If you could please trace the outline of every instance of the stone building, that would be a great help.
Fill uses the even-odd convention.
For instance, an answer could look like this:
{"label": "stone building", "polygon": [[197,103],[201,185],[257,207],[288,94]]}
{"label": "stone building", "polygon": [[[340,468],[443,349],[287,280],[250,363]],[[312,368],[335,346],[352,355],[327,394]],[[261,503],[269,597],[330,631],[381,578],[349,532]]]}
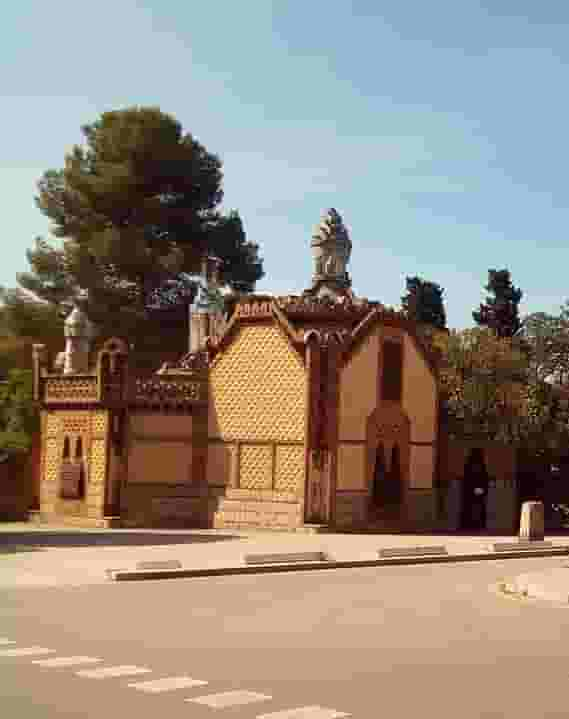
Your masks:
{"label": "stone building", "polygon": [[[436,361],[420,340],[411,321],[378,303],[354,296],[348,269],[352,243],[340,216],[333,209],[325,215],[312,237],[313,273],[311,287],[298,296],[250,295],[235,299],[231,317],[224,317],[214,262],[204,263],[201,294],[192,310],[190,352],[174,364],[165,364],[152,376],[139,376],[130,369],[128,345],[122,339],[109,338],[94,356],[90,346],[91,329],[80,302],[68,320],[66,353],[52,369],[43,347],[34,347],[35,394],[42,407],[41,514],[44,519],[78,524],[135,526],[256,527],[292,530],[311,525],[391,531],[458,529],[465,496],[457,482],[467,460],[441,436]],[[511,490],[489,492],[484,486],[494,527],[508,529],[513,521],[508,502],[514,496]]]}

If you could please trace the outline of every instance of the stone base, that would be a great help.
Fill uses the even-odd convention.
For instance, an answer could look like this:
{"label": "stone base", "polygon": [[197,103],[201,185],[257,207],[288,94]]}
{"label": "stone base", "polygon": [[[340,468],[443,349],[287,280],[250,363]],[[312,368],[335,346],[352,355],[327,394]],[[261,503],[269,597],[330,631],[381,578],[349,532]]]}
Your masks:
{"label": "stone base", "polygon": [[318,525],[314,524],[304,524],[296,528],[296,533],[307,534],[320,534],[327,533],[331,531],[331,527],[329,525],[321,524]]}
{"label": "stone base", "polygon": [[367,492],[336,492],[336,515],[334,521],[334,525],[338,530],[360,527],[365,527],[368,521],[368,508],[369,500]]}
{"label": "stone base", "polygon": [[92,518],[81,516],[76,516],[60,515],[52,513],[47,513],[35,512],[28,515],[29,523],[39,527],[94,528],[101,529],[118,528],[123,526],[120,518],[115,517]]}
{"label": "stone base", "polygon": [[434,489],[410,489],[407,493],[405,503],[405,516],[404,525],[406,531],[425,531],[434,530],[438,527],[437,512],[437,498]]}
{"label": "stone base", "polygon": [[274,501],[244,500],[220,498],[218,508],[214,515],[213,524],[214,528],[251,529],[255,528],[294,531],[302,525],[302,506],[300,502]]}

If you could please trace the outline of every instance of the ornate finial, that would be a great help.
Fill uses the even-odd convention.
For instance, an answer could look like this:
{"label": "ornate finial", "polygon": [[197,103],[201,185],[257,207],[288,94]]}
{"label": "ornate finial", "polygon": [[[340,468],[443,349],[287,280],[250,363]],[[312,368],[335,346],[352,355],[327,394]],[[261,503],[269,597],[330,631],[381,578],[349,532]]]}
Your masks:
{"label": "ornate finial", "polygon": [[63,364],[64,374],[80,373],[88,371],[90,343],[95,333],[94,325],[89,319],[86,310],[88,299],[88,292],[80,289],[76,294],[73,301],[73,309],[65,321],[64,326],[64,332],[66,340],[66,346],[62,357],[58,361]]}
{"label": "ornate finial", "polygon": [[64,322],[64,331],[66,337],[77,337],[92,338],[94,327],[88,317],[86,310],[89,298],[88,291],[80,289],[76,294],[73,300],[73,309]]}
{"label": "ornate finial", "polygon": [[347,271],[347,266],[351,254],[352,244],[347,230],[340,215],[335,209],[331,208],[323,216],[319,224],[315,229],[311,243],[314,264],[313,279],[314,284],[322,280],[332,280],[335,287],[349,287],[351,283]]}
{"label": "ornate finial", "polygon": [[341,216],[335,208],[329,208],[323,215],[319,224],[316,228],[315,232],[313,236],[312,246],[316,246],[333,241],[345,244],[351,249],[351,243],[348,233]]}

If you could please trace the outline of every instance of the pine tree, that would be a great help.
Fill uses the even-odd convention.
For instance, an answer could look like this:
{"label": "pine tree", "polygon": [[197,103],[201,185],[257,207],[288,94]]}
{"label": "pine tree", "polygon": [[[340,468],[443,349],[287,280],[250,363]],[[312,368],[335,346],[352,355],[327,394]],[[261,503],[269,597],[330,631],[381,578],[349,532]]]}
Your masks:
{"label": "pine tree", "polygon": [[416,277],[406,277],[406,294],[401,298],[402,302],[402,308],[409,318],[419,323],[430,325],[437,328],[442,329],[446,327],[446,315],[443,298],[444,290],[438,284]]}
{"label": "pine tree", "polygon": [[59,245],[39,238],[27,255],[32,271],[18,276],[19,284],[63,311],[77,286],[89,290],[90,314],[102,334],[125,335],[136,345],[166,349],[165,317],[170,317],[169,326],[179,328],[175,344],[178,350],[186,349],[187,329],[179,326],[187,316],[187,305],[192,301],[196,287],[187,274],[198,272],[204,254],[216,254],[223,262],[221,270],[222,279],[242,291],[250,291],[264,274],[257,245],[247,241],[239,213],[234,211],[224,215],[218,209],[223,198],[221,161],[189,134],[184,134],[179,122],[155,107],[137,107],[104,113],[96,122],[81,128],[86,142],[66,155],[63,169],[46,171],[38,184],[37,206],[52,222],[53,234]]}
{"label": "pine tree", "polygon": [[495,331],[498,337],[505,338],[514,336],[521,326],[519,315],[519,305],[523,294],[521,290],[513,286],[510,273],[507,269],[500,270],[490,269],[488,273],[488,283],[484,289],[489,293],[486,299],[486,304],[480,304],[479,310],[473,312],[473,319],[480,326],[486,326]]}

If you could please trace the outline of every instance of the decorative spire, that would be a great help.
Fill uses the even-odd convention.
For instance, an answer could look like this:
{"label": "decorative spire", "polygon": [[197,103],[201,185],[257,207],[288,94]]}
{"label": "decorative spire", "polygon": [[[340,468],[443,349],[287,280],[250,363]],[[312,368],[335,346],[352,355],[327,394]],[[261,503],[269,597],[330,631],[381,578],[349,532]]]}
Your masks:
{"label": "decorative spire", "polygon": [[313,259],[313,285],[323,282],[331,285],[334,289],[349,288],[351,283],[347,270],[347,266],[351,254],[352,244],[347,230],[340,215],[335,209],[331,207],[323,216],[313,234],[311,244]]}
{"label": "decorative spire", "polygon": [[86,310],[88,299],[88,291],[80,290],[75,297],[73,303],[73,309],[65,321],[64,328],[66,343],[63,361],[63,368],[64,374],[84,373],[88,371],[90,344],[95,332],[93,323],[89,320]]}

